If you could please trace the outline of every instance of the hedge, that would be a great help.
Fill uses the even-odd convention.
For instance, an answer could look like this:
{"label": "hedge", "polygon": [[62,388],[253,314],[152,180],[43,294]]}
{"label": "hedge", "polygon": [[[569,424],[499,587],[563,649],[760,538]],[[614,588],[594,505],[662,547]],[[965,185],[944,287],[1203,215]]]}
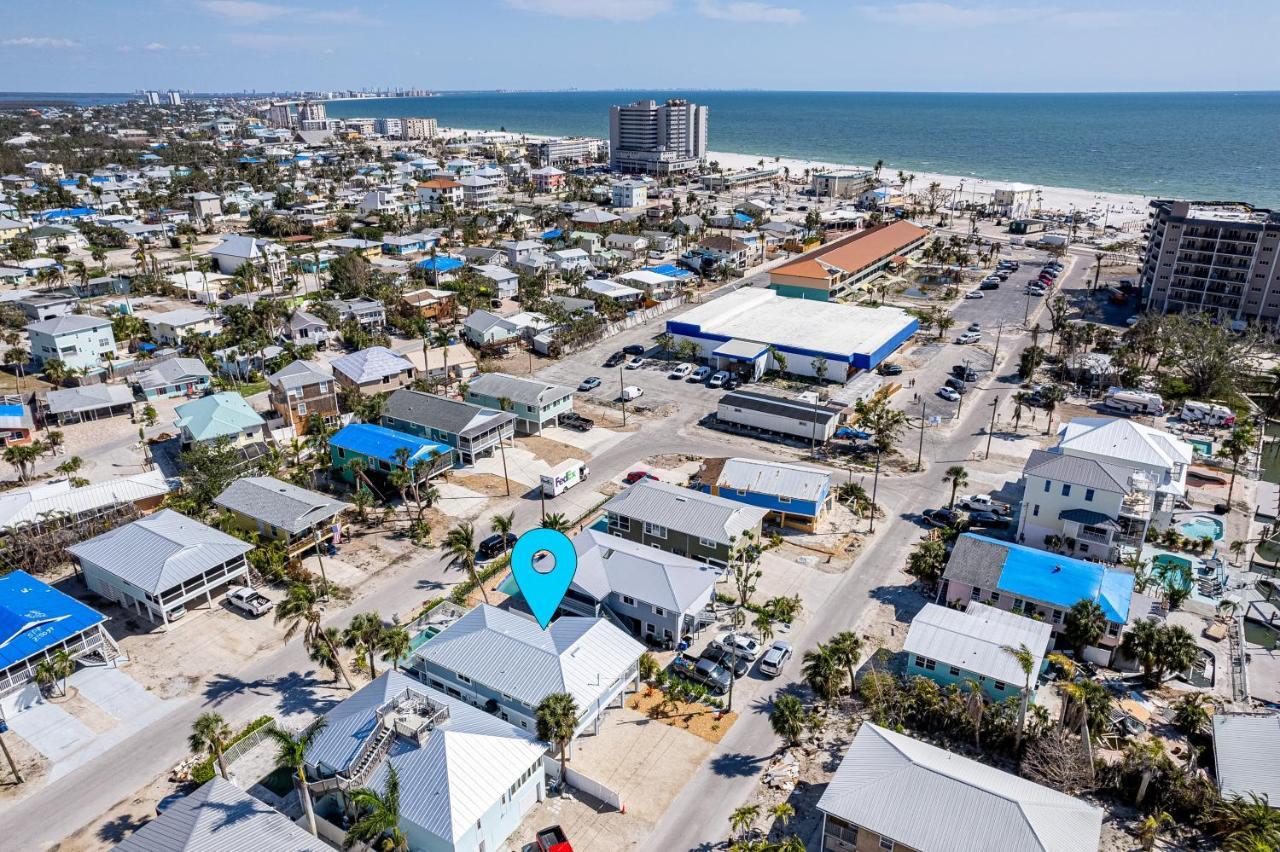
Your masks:
{"label": "hedge", "polygon": [[[191,780],[200,786],[211,780],[216,775],[216,758],[213,754],[194,766],[191,771]],[[224,751],[261,728],[273,722],[274,718],[269,715],[264,715],[252,721],[225,745]]]}

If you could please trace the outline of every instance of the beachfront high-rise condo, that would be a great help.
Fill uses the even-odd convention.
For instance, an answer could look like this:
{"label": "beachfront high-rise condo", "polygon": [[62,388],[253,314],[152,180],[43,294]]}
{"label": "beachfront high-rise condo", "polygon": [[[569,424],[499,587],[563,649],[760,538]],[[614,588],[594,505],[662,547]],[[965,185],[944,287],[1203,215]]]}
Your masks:
{"label": "beachfront high-rise condo", "polygon": [[681,99],[671,99],[662,104],[649,100],[640,100],[628,105],[610,107],[610,134],[611,168],[619,171],[663,175],[695,170],[705,157],[707,144],[707,108]]}
{"label": "beachfront high-rise condo", "polygon": [[1152,202],[1151,224],[1140,280],[1147,310],[1163,312],[1209,312],[1233,320],[1275,324],[1280,318],[1280,214],[1241,202],[1197,202],[1158,200]]}

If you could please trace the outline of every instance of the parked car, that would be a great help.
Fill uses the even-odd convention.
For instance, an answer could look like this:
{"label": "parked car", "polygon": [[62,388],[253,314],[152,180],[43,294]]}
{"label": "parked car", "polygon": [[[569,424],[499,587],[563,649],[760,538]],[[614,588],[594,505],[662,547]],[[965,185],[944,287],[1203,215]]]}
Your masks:
{"label": "parked car", "polygon": [[967,386],[966,382],[959,378],[953,376],[946,379],[946,386],[949,387],[958,393],[962,395],[967,392]]}
{"label": "parked car", "polygon": [[999,289],[1000,283],[999,281],[984,281],[979,286],[979,290],[984,291]]}
{"label": "parked car", "polygon": [[870,440],[872,436],[869,432],[851,427],[840,427],[834,432],[834,437],[852,440]]}
{"label": "parked car", "polygon": [[967,328],[967,332],[981,332],[982,328],[980,321],[973,321]]}
{"label": "parked car", "polygon": [[609,368],[615,367],[622,363],[627,358],[626,353],[620,351],[612,354],[604,363],[604,367]]}
{"label": "parked car", "polygon": [[623,480],[626,485],[631,485],[644,479],[653,480],[659,479],[649,472],[640,470],[635,470],[628,473]]}
{"label": "parked car", "polygon": [[644,392],[643,389],[638,386],[625,386],[622,392],[622,399],[625,401],[632,401],[642,396]]}
{"label": "parked car", "polygon": [[734,678],[740,678],[748,672],[751,666],[751,660],[742,655],[732,653],[730,649],[719,647],[708,647],[702,654],[700,659],[705,659],[732,671]]}
{"label": "parked car", "polygon": [[729,373],[726,371],[718,371],[713,374],[708,382],[708,387],[713,388],[717,388],[722,387],[729,377]]}
{"label": "parked car", "polygon": [[227,595],[228,604],[233,607],[254,617],[260,616],[271,610],[274,606],[274,602],[259,592],[246,586],[232,588]]}
{"label": "parked car", "polygon": [[952,402],[958,401],[961,397],[956,391],[949,387],[943,386],[937,390],[936,394],[945,400]]}
{"label": "parked car", "polygon": [[694,660],[682,655],[674,660],[671,667],[673,672],[690,680],[704,685],[717,694],[723,694],[729,691],[732,679],[730,673],[726,669],[709,659],[701,658]]}
{"label": "parked car", "polygon": [[970,300],[983,299],[985,294],[977,290],[967,292],[964,298]]}
{"label": "parked car", "polygon": [[671,370],[668,377],[675,379],[682,379],[687,377],[694,369],[694,365],[689,363],[681,363]]}
{"label": "parked car", "polygon": [[782,672],[793,653],[790,644],[782,640],[775,640],[767,651],[762,656],[759,665],[760,672],[770,678],[779,676]]}
{"label": "parked car", "polygon": [[167,620],[171,622],[183,618],[188,613],[184,605],[179,604],[168,610],[167,615]]}
{"label": "parked car", "polygon": [[967,382],[976,382],[978,378],[977,372],[971,367],[967,365],[960,364],[952,366],[951,370],[952,376]]}
{"label": "parked car", "polygon": [[1010,524],[1010,519],[992,512],[982,511],[969,513],[969,521],[972,526],[984,527],[996,529],[1007,529]]}
{"label": "parked car", "polygon": [[956,505],[960,508],[968,510],[1006,515],[1010,512],[1010,507],[1006,504],[994,500],[984,494],[977,495],[963,495],[957,498]]}
{"label": "parked car", "polygon": [[956,339],[956,343],[962,345],[978,343],[981,339],[981,334],[977,332],[965,332]]}
{"label": "parked car", "polygon": [[695,382],[700,382],[706,379],[711,373],[711,368],[704,365],[698,367],[689,375],[688,380]]}
{"label": "parked car", "polygon": [[601,380],[599,377],[589,376],[582,381],[577,388],[578,392],[588,392],[597,388],[601,385]]}
{"label": "parked car", "polygon": [[591,430],[594,426],[594,421],[580,415],[575,412],[570,412],[560,416],[560,424],[567,428],[573,429],[577,431],[584,432]]}
{"label": "parked car", "polygon": [[711,644],[719,647],[726,648],[732,645],[736,646],[737,653],[745,656],[753,661],[760,655],[761,647],[757,641],[747,636],[727,632],[716,637]]}
{"label": "parked car", "polygon": [[623,347],[622,352],[627,355],[638,356],[644,354],[646,350],[645,346],[641,344],[631,344]]}
{"label": "parked car", "polygon": [[882,362],[877,368],[877,372],[883,376],[893,376],[903,374],[903,367],[899,364],[888,362]]}
{"label": "parked car", "polygon": [[501,534],[494,533],[481,541],[477,549],[477,560],[485,561],[494,559],[513,548],[518,537],[512,533]]}
{"label": "parked car", "polygon": [[554,825],[537,832],[535,836],[536,852],[574,852],[563,829],[558,825]]}
{"label": "parked car", "polygon": [[730,372],[722,387],[727,390],[735,389],[741,385],[741,380],[734,374]]}
{"label": "parked car", "polygon": [[626,363],[625,368],[629,370],[637,369],[644,365],[645,359],[642,357],[637,356],[632,358]]}
{"label": "parked car", "polygon": [[922,513],[922,517],[925,523],[931,526],[942,527],[955,526],[960,523],[963,517],[960,513],[950,509],[944,508],[926,510]]}

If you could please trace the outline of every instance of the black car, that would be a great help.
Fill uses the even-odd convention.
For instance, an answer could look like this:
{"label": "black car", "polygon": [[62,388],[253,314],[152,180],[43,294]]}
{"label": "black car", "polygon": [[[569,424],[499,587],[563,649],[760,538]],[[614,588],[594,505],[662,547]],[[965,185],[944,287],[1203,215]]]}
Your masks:
{"label": "black car", "polygon": [[683,656],[678,656],[671,665],[671,671],[689,680],[703,685],[717,695],[723,695],[730,689],[731,677],[727,670],[708,659],[700,658],[696,660]]}
{"label": "black car", "polygon": [[966,365],[954,365],[951,371],[953,376],[965,382],[976,382],[978,378],[976,371],[972,368]]}
{"label": "black car", "polygon": [[752,665],[751,660],[742,655],[732,656],[729,650],[719,647],[710,647],[702,653],[700,659],[708,660],[728,670],[732,662],[733,666],[732,670],[735,678],[739,678],[745,675]]}
{"label": "black car", "polygon": [[969,513],[969,521],[971,525],[996,529],[1007,529],[1010,525],[1010,519],[992,512],[982,511]]}
{"label": "black car", "polygon": [[1000,286],[1000,281],[983,281],[978,288],[981,291],[987,291],[998,290]]}
{"label": "black car", "polygon": [[927,510],[922,513],[922,517],[927,525],[939,527],[957,526],[962,521],[962,515],[958,512],[945,508]]}
{"label": "black car", "polygon": [[903,371],[903,367],[899,364],[888,362],[884,362],[877,368],[877,372],[881,375],[886,376],[902,375]]}
{"label": "black car", "polygon": [[729,377],[724,382],[722,386],[723,390],[732,390],[740,386],[741,380],[734,374],[730,373]]}
{"label": "black car", "polygon": [[627,358],[627,354],[624,352],[614,352],[604,363],[605,368],[611,368],[620,365]]}
{"label": "black car", "polygon": [[491,560],[510,550],[516,544],[517,536],[512,533],[506,533],[505,537],[501,534],[496,533],[481,541],[477,551],[478,560]]}
{"label": "black car", "polygon": [[964,395],[967,391],[967,385],[965,381],[959,378],[953,376],[948,378],[946,381],[946,386],[951,388],[958,393]]}
{"label": "black car", "polygon": [[570,412],[560,416],[560,423],[563,427],[572,429],[583,432],[588,431],[594,427],[594,421],[588,418],[583,417],[575,412]]}
{"label": "black car", "polygon": [[644,354],[646,350],[645,346],[641,344],[631,344],[624,347],[622,351],[624,354],[634,356],[640,356]]}

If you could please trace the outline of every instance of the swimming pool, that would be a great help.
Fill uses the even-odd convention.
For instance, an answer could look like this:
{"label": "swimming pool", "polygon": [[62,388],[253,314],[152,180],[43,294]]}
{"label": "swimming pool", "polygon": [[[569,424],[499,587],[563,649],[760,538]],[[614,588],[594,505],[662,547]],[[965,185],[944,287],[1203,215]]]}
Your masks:
{"label": "swimming pool", "polygon": [[519,587],[515,579],[513,574],[509,573],[497,587],[498,591],[509,596],[515,596],[519,594]]}
{"label": "swimming pool", "polygon": [[1184,439],[1187,443],[1191,444],[1194,450],[1205,457],[1212,456],[1212,444],[1210,441],[1201,439]]}
{"label": "swimming pool", "polygon": [[1210,516],[1198,515],[1189,520],[1177,524],[1176,528],[1179,534],[1187,538],[1198,540],[1208,537],[1216,541],[1223,537],[1223,524],[1221,520]]}
{"label": "swimming pool", "polygon": [[1194,564],[1190,559],[1167,553],[1158,553],[1151,558],[1153,572],[1158,576],[1164,575],[1167,580],[1176,581],[1177,585],[1189,591],[1193,586],[1193,570]]}
{"label": "swimming pool", "polygon": [[414,636],[411,640],[411,651],[416,650],[431,639],[435,637],[440,631],[439,627],[432,626],[428,626]]}

